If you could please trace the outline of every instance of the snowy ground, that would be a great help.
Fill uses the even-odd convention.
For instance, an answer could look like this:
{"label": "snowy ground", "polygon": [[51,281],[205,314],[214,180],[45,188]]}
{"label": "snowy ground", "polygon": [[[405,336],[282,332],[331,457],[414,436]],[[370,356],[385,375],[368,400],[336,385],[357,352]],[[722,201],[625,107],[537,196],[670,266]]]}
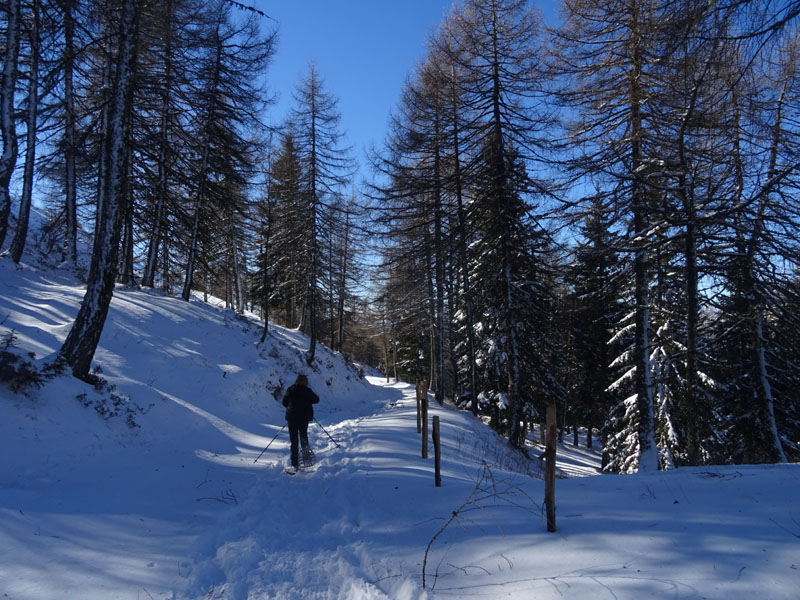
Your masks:
{"label": "snowy ground", "polygon": [[[253,461],[283,425],[283,410],[276,399],[303,366],[304,338],[295,332],[274,327],[266,344],[258,344],[259,325],[198,301],[187,303],[152,292],[118,289],[96,359],[105,377],[129,402],[115,407],[113,395],[64,376],[25,397],[0,390],[0,599],[310,599],[411,600],[442,598],[582,599],[721,598],[797,599],[800,586],[800,471],[797,465],[695,469],[636,476],[596,476],[597,454],[560,444],[560,468],[568,477],[557,481],[558,533],[547,534],[541,507],[543,483],[518,471],[536,469],[520,463],[496,436],[463,412],[431,406],[442,422],[443,487],[434,488],[432,459],[421,460],[412,388],[375,377],[360,379],[357,370],[323,348],[309,380],[322,399],[316,415],[340,448],[315,424],[309,429],[319,462],[311,472],[285,476],[288,440],[284,431],[257,463]],[[13,329],[18,353],[32,351],[41,362],[52,356],[67,333],[83,292],[67,274],[14,266],[0,258],[0,336]],[[124,420],[129,412],[139,426],[131,430]],[[99,412],[116,409],[122,416],[104,418]]]}

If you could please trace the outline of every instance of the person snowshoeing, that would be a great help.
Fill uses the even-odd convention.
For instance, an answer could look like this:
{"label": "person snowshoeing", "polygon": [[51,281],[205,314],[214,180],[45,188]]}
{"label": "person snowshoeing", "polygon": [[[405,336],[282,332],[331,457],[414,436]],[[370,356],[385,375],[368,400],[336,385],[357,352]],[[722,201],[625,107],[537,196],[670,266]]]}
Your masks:
{"label": "person snowshoeing", "polygon": [[312,391],[308,384],[308,377],[302,373],[297,376],[295,383],[289,387],[283,399],[282,403],[286,410],[286,418],[290,439],[290,456],[291,466],[295,469],[299,468],[298,437],[301,445],[305,464],[311,456],[308,438],[308,424],[314,417],[312,404],[317,404],[320,400],[316,393]]}

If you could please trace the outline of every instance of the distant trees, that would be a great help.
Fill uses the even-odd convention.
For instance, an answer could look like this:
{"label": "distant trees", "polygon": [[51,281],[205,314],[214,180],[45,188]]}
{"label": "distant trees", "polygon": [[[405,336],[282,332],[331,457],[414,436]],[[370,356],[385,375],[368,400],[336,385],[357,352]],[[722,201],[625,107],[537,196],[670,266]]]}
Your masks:
{"label": "distant trees", "polygon": [[[223,1],[202,7],[191,0],[172,0],[157,6],[132,0],[113,5],[80,4],[67,0],[33,0],[27,3],[14,2],[3,12],[4,74],[0,91],[4,149],[0,173],[0,210],[5,237],[10,209],[9,182],[17,164],[17,139],[23,140],[22,194],[9,254],[16,262],[22,258],[36,168],[56,185],[45,198],[54,199],[54,224],[61,224],[64,256],[69,264],[76,264],[79,233],[91,234],[92,251],[86,298],[57,359],[78,377],[87,378],[116,280],[135,285],[135,256],[144,256],[143,284],[153,286],[160,271],[162,286],[168,286],[181,262],[186,266],[188,291],[196,264],[222,272],[230,284],[228,298],[240,311],[245,307],[244,273],[248,211],[245,189],[254,175],[255,152],[261,130],[259,116],[266,99],[257,83],[274,50],[273,35],[262,36],[253,12],[231,18],[230,4]],[[25,127],[25,137],[17,135],[19,123]]]}
{"label": "distant trees", "polygon": [[[796,73],[787,67],[796,49],[796,3],[755,6],[737,3],[563,1],[563,25],[546,41],[526,3],[499,0],[456,7],[433,38],[428,54],[403,92],[384,152],[374,159],[380,220],[386,231],[385,269],[388,274],[381,301],[391,318],[396,364],[411,376],[429,378],[438,398],[451,395],[485,416],[518,445],[528,420],[548,402],[557,401],[571,424],[600,428],[606,469],[624,472],[726,461],[775,461],[798,455],[796,400],[790,389],[785,347],[773,326],[794,332],[797,324],[776,300],[795,298],[797,214],[792,194],[796,189]],[[541,218],[557,197],[563,203],[559,221]],[[577,237],[562,253],[553,251],[565,230]],[[561,107],[561,129],[550,119],[551,107]],[[563,187],[557,188],[540,174],[556,175]]]}
{"label": "distant trees", "polygon": [[[313,64],[300,81],[283,127],[269,132],[262,119],[270,100],[261,84],[276,43],[273,33],[263,33],[257,13],[229,0],[78,2],[71,0],[9,0],[0,10],[2,77],[0,81],[0,243],[11,260],[22,260],[34,199],[48,208],[51,250],[81,275],[80,247],[88,241],[93,250],[84,303],[58,357],[75,375],[87,379],[115,284],[159,287],[189,300],[197,291],[218,296],[237,312],[259,307],[263,316],[310,334],[309,365],[315,365],[317,343],[377,362],[396,375],[428,380],[438,402],[451,399],[487,421],[517,448],[549,403],[558,404],[562,426],[600,434],[607,471],[626,472],[721,462],[773,462],[800,459],[798,376],[798,198],[800,83],[798,67],[798,2],[562,0],[562,25],[548,33],[526,0],[464,0],[447,15],[402,91],[384,146],[370,156],[376,176],[368,191],[372,211],[364,213],[362,193],[352,187],[353,160],[344,142],[337,102]],[[362,258],[367,237],[382,260],[379,285],[367,285]],[[12,193],[19,196],[18,210],[11,214]]]}
{"label": "distant trees", "polygon": [[267,195],[270,208],[268,225],[270,233],[268,255],[261,254],[260,268],[269,288],[267,308],[273,303],[279,311],[278,318],[290,327],[305,326],[302,315],[305,315],[306,292],[310,285],[310,245],[307,241],[309,233],[306,229],[310,220],[307,214],[309,208],[302,195],[302,173],[293,133],[288,130],[282,134],[280,143],[271,162]]}
{"label": "distant trees", "polygon": [[548,237],[533,218],[534,196],[544,197],[548,185],[532,177],[529,167],[544,144],[539,137],[547,119],[533,100],[541,90],[541,57],[537,17],[520,1],[495,1],[487,3],[468,2],[450,15],[433,41],[427,58],[405,90],[384,154],[373,161],[387,183],[376,186],[377,197],[384,202],[384,219],[393,242],[386,262],[391,274],[416,270],[417,303],[401,302],[404,314],[415,308],[419,330],[403,341],[417,340],[408,350],[407,371],[430,377],[438,400],[458,389],[472,410],[489,412],[497,429],[508,432],[512,444],[521,445],[522,422],[534,414],[534,397],[540,409],[557,389],[548,366],[554,357],[544,340],[550,317],[550,256]]}
{"label": "distant trees", "polygon": [[[182,297],[188,301],[195,290],[217,294],[239,313],[255,304],[282,308],[273,314],[310,333],[309,363],[314,361],[316,343],[328,335],[331,346],[343,350],[356,299],[353,293],[359,272],[357,255],[363,224],[359,222],[357,194],[348,190],[353,162],[343,140],[335,98],[326,91],[319,71],[312,66],[296,91],[295,105],[278,149],[269,148],[263,116],[271,99],[265,92],[263,75],[276,47],[274,34],[262,34],[259,12],[226,0],[200,4],[194,0],[167,0],[162,3],[77,3],[72,0],[35,0],[11,3],[2,13],[4,73],[0,90],[4,150],[0,164],[0,213],[4,240],[10,215],[10,182],[18,163],[18,140],[24,140],[23,187],[10,256],[21,260],[36,169],[51,186],[44,195],[67,264],[78,266],[78,241],[89,238],[93,247],[87,301],[59,356],[79,376],[86,378],[115,283],[172,289],[180,280]],[[38,27],[40,13],[46,16],[46,31]],[[272,164],[265,170],[262,159],[272,153]]]}
{"label": "distant trees", "polygon": [[567,408],[570,414],[569,424],[586,426],[587,432],[587,446],[592,448],[594,428],[601,429],[611,410],[620,399],[611,388],[615,378],[612,363],[616,359],[620,344],[610,338],[625,315],[623,306],[618,301],[624,280],[624,264],[615,250],[617,242],[609,212],[604,211],[600,196],[590,198],[583,222],[578,229],[579,238],[574,249],[574,258],[569,262],[565,276],[567,292],[566,328],[571,342],[567,358],[572,376],[567,382]]}
{"label": "distant trees", "polygon": [[326,339],[331,348],[344,351],[348,308],[354,304],[353,287],[357,283],[360,222],[355,192],[347,200],[345,195],[352,175],[354,162],[344,141],[336,99],[327,89],[319,70],[312,64],[297,86],[292,107],[268,160],[266,207],[262,206],[257,265],[254,282],[262,309],[289,327],[296,327],[310,336],[310,344],[307,359],[311,366],[315,361],[317,343]]}
{"label": "distant trees", "polygon": [[[605,451],[609,469],[623,472],[731,460],[730,450],[758,443],[749,456],[779,460],[783,457],[768,384],[775,376],[755,348],[768,338],[758,333],[759,311],[752,303],[734,318],[728,285],[741,286],[749,277],[720,268],[730,260],[741,266],[746,249],[750,218],[765,187],[791,185],[797,166],[789,159],[780,172],[756,166],[769,164],[767,147],[777,151],[751,116],[773,131],[781,118],[751,113],[761,95],[773,95],[771,105],[778,107],[768,65],[780,51],[772,38],[786,24],[784,7],[772,6],[760,13],[738,3],[599,3],[565,0],[565,25],[559,32],[564,82],[558,95],[571,116],[566,142],[570,171],[598,190],[580,200],[573,213],[578,218],[600,205],[616,222],[616,251],[633,268],[617,302],[629,307],[628,318],[621,319],[609,339],[631,343],[611,365],[622,370],[610,389],[626,398],[610,413]],[[750,325],[752,347],[734,350],[743,381],[721,366],[733,356],[720,351],[719,344],[733,333],[729,318]],[[768,261],[795,261],[792,249],[773,247]],[[781,224],[758,232],[796,230],[797,221],[784,213]],[[746,387],[748,399],[732,407],[729,400]],[[741,419],[748,424],[732,437],[731,425]],[[757,79],[763,87],[758,93],[747,85]],[[750,287],[750,301],[762,296]],[[782,318],[770,310],[775,323]],[[794,33],[782,30],[782,39]]]}

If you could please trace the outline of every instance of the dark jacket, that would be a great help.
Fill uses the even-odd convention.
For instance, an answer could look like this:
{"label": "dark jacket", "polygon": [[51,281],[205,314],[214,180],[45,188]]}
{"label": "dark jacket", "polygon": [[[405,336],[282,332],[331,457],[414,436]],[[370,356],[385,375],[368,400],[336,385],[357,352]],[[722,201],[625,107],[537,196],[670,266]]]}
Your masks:
{"label": "dark jacket", "polygon": [[308,386],[294,384],[288,388],[282,402],[286,409],[286,418],[287,422],[310,422],[314,417],[313,409],[312,405],[318,403],[320,399]]}

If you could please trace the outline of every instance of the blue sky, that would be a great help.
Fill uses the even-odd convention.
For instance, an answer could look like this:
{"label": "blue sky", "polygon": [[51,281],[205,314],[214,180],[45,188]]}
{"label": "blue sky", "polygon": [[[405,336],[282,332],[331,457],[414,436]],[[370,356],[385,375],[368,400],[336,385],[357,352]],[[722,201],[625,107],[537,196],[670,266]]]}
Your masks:
{"label": "blue sky", "polygon": [[390,110],[396,105],[404,82],[416,62],[424,58],[426,38],[433,32],[452,5],[452,0],[404,0],[400,2],[380,0],[256,0],[255,5],[277,22],[279,37],[277,51],[267,75],[270,88],[279,95],[278,103],[271,109],[270,121],[277,124],[282,122],[293,102],[292,93],[298,82],[307,72],[311,60],[315,63],[325,82],[327,90],[338,97],[343,129],[364,173],[364,151],[371,143],[382,144]]}
{"label": "blue sky", "polygon": [[[292,92],[312,61],[316,64],[328,90],[338,98],[343,129],[361,168],[361,176],[369,176],[363,153],[371,143],[379,147],[383,142],[390,111],[397,105],[403,84],[417,62],[425,57],[426,41],[452,7],[453,0],[255,0],[255,6],[271,17],[265,24],[277,25],[279,33],[277,52],[268,73],[269,87],[280,96],[278,102],[271,110],[270,121],[277,125],[282,122],[292,104]],[[543,0],[540,4],[552,4],[553,0]]]}

